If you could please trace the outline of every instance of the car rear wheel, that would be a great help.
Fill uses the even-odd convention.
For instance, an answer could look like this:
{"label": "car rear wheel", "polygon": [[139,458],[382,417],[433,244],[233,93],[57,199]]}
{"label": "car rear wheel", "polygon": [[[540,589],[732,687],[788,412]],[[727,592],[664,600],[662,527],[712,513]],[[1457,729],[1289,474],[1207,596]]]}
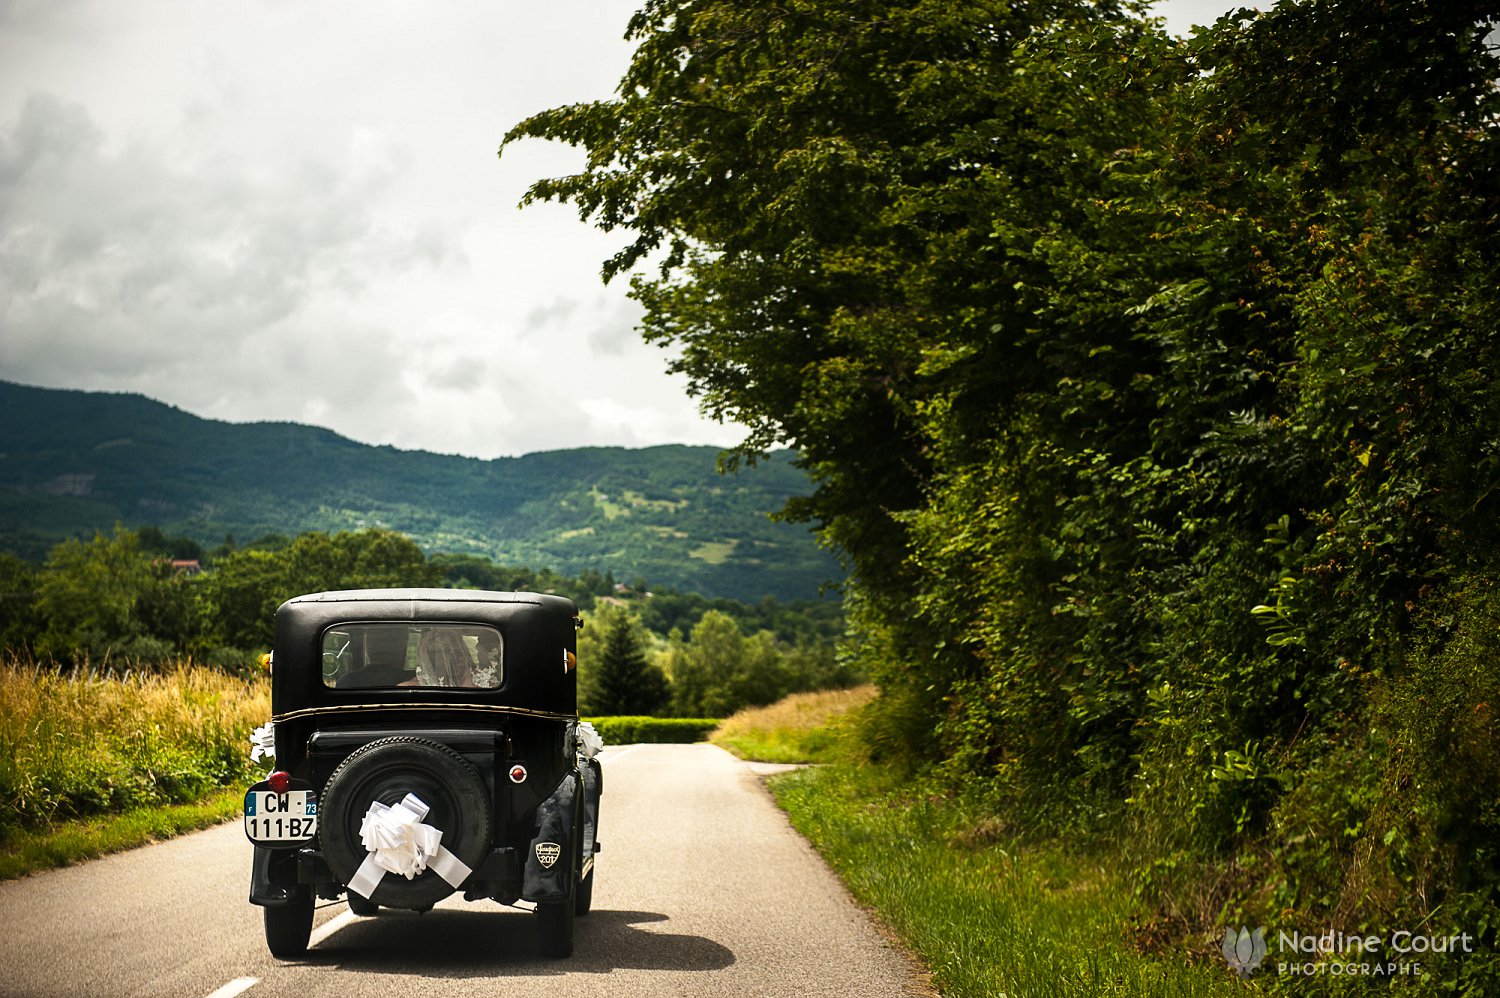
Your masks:
{"label": "car rear wheel", "polygon": [[539,951],[544,956],[558,958],[570,958],[574,949],[574,933],[575,901],[574,892],[570,892],[570,896],[561,902],[539,902],[536,910]]}
{"label": "car rear wheel", "polygon": [[575,889],[575,914],[580,917],[588,914],[591,909],[594,878],[594,870],[592,866],[588,873],[584,876]]}
{"label": "car rear wheel", "polygon": [[[335,770],[322,791],[319,840],[332,873],[347,885],[368,855],[359,836],[363,819],[373,801],[393,806],[411,792],[430,808],[424,822],[443,831],[441,845],[472,869],[480,866],[490,847],[491,807],[489,793],[476,768],[450,747],[433,740],[412,736],[393,736],[373,741],[350,754]],[[426,910],[456,889],[430,868],[411,880],[395,874],[385,874],[368,899],[370,905]]]}
{"label": "car rear wheel", "polygon": [[310,937],[314,911],[314,900],[311,895],[284,905],[263,907],[265,937],[268,948],[272,955],[278,958],[290,958],[305,954]]}

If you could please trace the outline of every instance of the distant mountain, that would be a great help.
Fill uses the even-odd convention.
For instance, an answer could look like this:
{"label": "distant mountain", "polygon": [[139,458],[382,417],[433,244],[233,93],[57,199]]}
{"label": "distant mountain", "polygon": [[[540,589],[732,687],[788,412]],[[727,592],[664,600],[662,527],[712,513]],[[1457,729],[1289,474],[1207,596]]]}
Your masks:
{"label": "distant mountain", "polygon": [[138,395],[41,389],[0,381],[0,547],[36,559],[61,538],[148,524],[217,547],[229,534],[242,543],[264,535],[384,527],[404,532],[429,552],[477,553],[502,562],[575,574],[592,569],[661,586],[744,599],[817,597],[820,585],[838,578],[837,566],[803,527],[769,520],[788,497],[807,493],[811,485],[786,452],[734,476],[715,473],[717,450],[710,447],[586,448],[482,460],[359,444],[325,429],[290,423],[234,424],[204,419]]}

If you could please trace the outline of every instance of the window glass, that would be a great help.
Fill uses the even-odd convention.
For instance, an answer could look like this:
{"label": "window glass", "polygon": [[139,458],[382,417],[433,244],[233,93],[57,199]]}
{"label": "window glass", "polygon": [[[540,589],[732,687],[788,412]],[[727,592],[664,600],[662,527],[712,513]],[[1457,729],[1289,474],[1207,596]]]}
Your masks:
{"label": "window glass", "polygon": [[322,666],[325,686],[341,689],[408,687],[497,688],[501,683],[503,642],[500,633],[492,627],[475,624],[439,622],[355,623],[338,625],[323,633]]}

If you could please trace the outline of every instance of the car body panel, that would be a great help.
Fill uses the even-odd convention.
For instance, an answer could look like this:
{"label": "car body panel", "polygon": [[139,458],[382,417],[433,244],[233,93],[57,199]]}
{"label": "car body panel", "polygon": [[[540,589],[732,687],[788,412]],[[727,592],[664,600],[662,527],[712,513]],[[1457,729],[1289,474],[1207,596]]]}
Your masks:
{"label": "car body panel", "polygon": [[[277,769],[321,793],[366,758],[387,758],[392,741],[415,746],[407,755],[421,760],[423,751],[458,757],[470,793],[477,783],[490,802],[483,853],[459,888],[467,898],[489,897],[504,903],[526,900],[557,906],[570,897],[580,876],[593,868],[601,778],[597,762],[578,756],[576,634],[582,622],[572,601],[546,594],[434,589],[387,589],[314,593],[288,600],[278,609],[272,668],[272,701]],[[349,833],[359,819],[344,807],[344,831],[331,827],[326,810],[320,815],[318,839],[310,843],[257,844],[252,867],[250,902],[268,908],[305,905],[312,896],[336,898],[349,888],[331,868],[323,836]],[[498,655],[498,687],[418,685],[426,659],[413,663],[429,632],[451,634],[448,655],[472,658],[477,676],[486,653]],[[396,804],[400,780],[377,780],[384,805]],[[385,659],[377,669],[373,647],[379,634]],[[498,651],[484,643],[494,631],[500,636]],[[349,850],[341,839],[339,863],[347,865]],[[341,787],[347,805],[354,782]],[[349,679],[381,685],[348,687]],[[420,783],[424,773],[413,770],[409,782]]]}

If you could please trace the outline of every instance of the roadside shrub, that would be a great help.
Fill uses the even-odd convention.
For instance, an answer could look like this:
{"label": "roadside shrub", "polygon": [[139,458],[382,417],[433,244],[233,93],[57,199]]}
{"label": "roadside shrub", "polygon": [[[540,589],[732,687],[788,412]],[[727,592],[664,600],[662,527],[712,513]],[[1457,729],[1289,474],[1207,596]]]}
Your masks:
{"label": "roadside shrub", "polygon": [[691,718],[658,718],[646,716],[615,716],[586,718],[597,730],[607,745],[642,743],[691,743],[703,740],[721,722],[717,719]]}
{"label": "roadside shrub", "polygon": [[1398,670],[1362,676],[1370,704],[1362,721],[1353,718],[1290,788],[1273,815],[1276,845],[1265,878],[1273,917],[1286,926],[1309,930],[1328,925],[1372,925],[1383,929],[1416,928],[1435,936],[1468,933],[1475,937],[1472,955],[1438,955],[1422,964],[1438,990],[1483,994],[1500,970],[1496,949],[1500,920],[1500,703],[1500,589],[1491,580],[1469,578],[1415,609],[1413,647]]}

